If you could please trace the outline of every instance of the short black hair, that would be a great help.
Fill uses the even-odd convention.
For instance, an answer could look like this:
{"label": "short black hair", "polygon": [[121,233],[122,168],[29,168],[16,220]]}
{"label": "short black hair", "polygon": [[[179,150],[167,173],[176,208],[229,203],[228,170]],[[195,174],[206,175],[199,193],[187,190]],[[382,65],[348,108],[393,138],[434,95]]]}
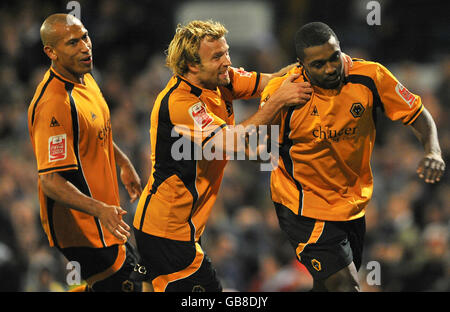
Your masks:
{"label": "short black hair", "polygon": [[329,40],[331,36],[334,36],[339,43],[339,40],[334,32],[327,24],[320,22],[311,22],[303,26],[296,32],[295,37],[295,46],[297,55],[301,61],[304,57],[304,49],[309,47],[316,46],[324,44]]}

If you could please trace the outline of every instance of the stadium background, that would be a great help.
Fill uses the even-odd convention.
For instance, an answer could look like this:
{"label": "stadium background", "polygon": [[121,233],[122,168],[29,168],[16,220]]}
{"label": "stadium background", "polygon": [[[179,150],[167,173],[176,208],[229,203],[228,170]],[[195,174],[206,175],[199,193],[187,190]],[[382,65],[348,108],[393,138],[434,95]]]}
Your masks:
{"label": "stadium background", "polygon": [[[253,1],[136,1],[105,0],[101,1],[81,1],[81,19],[89,31],[93,44],[95,76],[111,109],[113,134],[116,142],[131,158],[145,185],[149,172],[149,115],[156,95],[165,85],[171,74],[164,65],[164,53],[178,23],[194,18],[211,18],[221,21],[230,31],[228,38],[233,65],[269,73],[295,61],[292,39],[295,31],[306,22],[320,20],[330,25],[340,38],[342,50],[352,56],[377,61],[387,66],[411,91],[421,95],[437,124],[443,155],[448,165],[450,152],[450,24],[448,20],[449,4],[444,1],[381,1],[381,25],[369,26],[366,21],[368,1],[313,1],[303,0]],[[39,221],[36,166],[27,131],[27,109],[37,84],[50,64],[40,44],[39,28],[43,20],[52,13],[72,11],[66,7],[68,1],[31,1],[18,0],[0,2],[0,217],[0,291],[67,291],[65,261],[56,250],[49,248]],[[375,184],[373,200],[367,210],[367,233],[363,263],[360,278],[364,291],[450,291],[449,231],[450,197],[449,173],[436,185],[427,185],[417,178],[415,169],[422,155],[421,146],[406,127],[380,118],[372,162]],[[222,187],[202,242],[216,267],[225,289],[241,291],[307,291],[311,285],[311,277],[294,259],[294,255],[284,235],[280,233],[268,189],[269,173],[259,171],[257,164],[243,161],[235,161],[228,164]],[[256,110],[258,101],[236,101],[234,106],[238,122]],[[372,260],[380,263],[381,285],[369,285],[371,267],[366,267]],[[121,193],[122,204],[129,212],[125,219],[131,224],[135,205],[130,205],[123,187]]]}

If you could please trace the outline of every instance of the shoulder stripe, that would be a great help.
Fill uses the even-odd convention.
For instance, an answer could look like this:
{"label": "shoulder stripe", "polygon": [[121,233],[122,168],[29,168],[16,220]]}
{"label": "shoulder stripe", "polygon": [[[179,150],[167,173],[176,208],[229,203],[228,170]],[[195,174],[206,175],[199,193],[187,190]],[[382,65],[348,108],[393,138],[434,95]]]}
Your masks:
{"label": "shoulder stripe", "polygon": [[48,86],[51,81],[55,76],[51,70],[50,69],[50,73],[49,77],[43,87],[39,95],[34,104],[33,109],[31,123],[31,125],[33,125],[35,117],[35,113],[36,109],[38,103],[42,97]]}
{"label": "shoulder stripe", "polygon": [[[177,80],[176,86],[178,87],[180,80],[186,83],[191,89],[190,93],[195,95],[196,97],[200,97],[200,96],[202,93],[202,89],[198,88],[188,81],[184,79],[179,76],[177,76],[178,82]],[[168,93],[168,94],[172,92],[174,90],[170,89]]]}
{"label": "shoulder stripe", "polygon": [[301,183],[296,180],[294,176],[294,172],[293,161],[290,155],[290,150],[293,145],[293,141],[289,138],[289,134],[291,130],[290,127],[290,121],[293,113],[296,107],[290,107],[286,116],[285,121],[284,119],[283,141],[280,147],[280,157],[282,158],[285,169],[295,184],[299,192],[299,204],[297,214],[301,215],[302,210],[303,206],[303,189]]}
{"label": "shoulder stripe", "polygon": [[362,75],[349,75],[346,80],[346,82],[347,82],[364,85],[372,91],[374,99],[374,106],[376,105],[383,109],[383,106],[377,89],[374,81],[371,77]]}
{"label": "shoulder stripe", "polygon": [[[70,102],[72,122],[73,134],[73,147],[74,151],[78,164],[78,169],[75,171],[67,171],[59,172],[59,174],[76,186],[82,193],[92,198],[92,195],[89,186],[83,172],[82,163],[79,154],[79,128],[78,113],[74,99],[72,95],[72,91],[75,84],[64,81],[66,90],[68,94]],[[105,242],[102,228],[99,219],[96,217],[94,217],[95,223],[99,233],[99,238],[103,246],[103,247],[107,247]]]}
{"label": "shoulder stripe", "polygon": [[155,150],[155,170],[153,174],[154,181],[150,190],[150,194],[147,198],[142,212],[140,224],[138,230],[142,230],[143,225],[148,206],[148,203],[151,197],[151,194],[155,194],[160,184],[172,174],[172,168],[166,168],[169,164],[172,139],[170,135],[172,125],[169,113],[169,99],[173,91],[177,89],[182,81],[187,82],[179,76],[177,76],[177,82],[168,91],[162,99],[159,109],[157,128]]}
{"label": "shoulder stripe", "polygon": [[[198,198],[198,192],[196,188],[197,168],[197,161],[194,156],[194,148],[191,149],[191,159],[175,161],[171,155],[171,149],[174,141],[179,139],[171,137],[171,132],[174,126],[170,119],[169,102],[170,97],[174,90],[177,89],[182,81],[187,83],[191,88],[191,93],[201,95],[197,92],[202,91],[178,76],[175,84],[162,99],[159,110],[158,120],[156,128],[155,162],[153,174],[154,181],[151,187],[150,193],[156,193],[159,186],[167,179],[173,175],[177,175],[184,184],[186,189],[191,193],[193,200],[189,219],[187,220],[191,231],[191,241],[195,242],[195,227],[192,221],[192,216],[195,210]],[[144,220],[147,209],[142,214],[141,219],[140,230],[142,230]],[[193,145],[193,142],[188,143]]]}
{"label": "shoulder stripe", "polygon": [[361,84],[367,87],[372,92],[373,98],[373,104],[372,117],[375,125],[376,125],[377,117],[377,111],[378,107],[382,111],[384,111],[384,106],[381,100],[377,89],[374,81],[371,77],[362,75],[350,75],[346,78],[345,83],[350,82],[356,84]]}

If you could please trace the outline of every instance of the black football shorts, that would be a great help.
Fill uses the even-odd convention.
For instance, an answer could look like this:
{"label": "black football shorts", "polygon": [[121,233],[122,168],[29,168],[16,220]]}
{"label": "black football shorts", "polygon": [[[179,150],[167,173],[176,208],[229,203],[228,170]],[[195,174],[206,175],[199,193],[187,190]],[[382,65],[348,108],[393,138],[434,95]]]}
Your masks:
{"label": "black football shorts", "polygon": [[155,292],[221,292],[222,288],[221,284],[216,275],[216,272],[212,265],[210,260],[203,251],[199,243],[195,243],[190,241],[178,241],[150,235],[141,231],[134,229],[137,247],[141,258],[139,265],[140,272],[145,274],[140,276],[143,281],[151,282]]}
{"label": "black football shorts", "polygon": [[135,280],[131,276],[138,261],[139,257],[134,247],[128,243],[118,245],[114,245],[103,248],[77,247],[61,248],[60,250],[68,261],[75,261],[79,263],[81,278],[87,282],[90,291],[101,292],[140,292],[142,289],[142,282]]}
{"label": "black football shorts", "polygon": [[323,280],[347,266],[353,261],[358,271],[360,269],[363,249],[365,230],[365,217],[348,221],[330,221],[318,220],[294,214],[290,209],[278,203],[274,203],[279,221],[280,227],[287,235],[291,244],[295,250],[297,258],[308,270],[315,280]]}

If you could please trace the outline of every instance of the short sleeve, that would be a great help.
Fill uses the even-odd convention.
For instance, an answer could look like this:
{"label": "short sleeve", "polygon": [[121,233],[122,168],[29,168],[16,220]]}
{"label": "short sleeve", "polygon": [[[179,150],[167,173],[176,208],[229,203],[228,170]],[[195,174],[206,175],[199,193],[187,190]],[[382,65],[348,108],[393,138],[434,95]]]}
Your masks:
{"label": "short sleeve", "polygon": [[224,128],[227,126],[226,122],[211,112],[205,104],[196,97],[188,97],[184,98],[177,98],[169,103],[170,119],[175,131],[180,135],[187,136],[194,142],[203,147],[207,142]]}
{"label": "short sleeve", "polygon": [[72,118],[69,104],[61,97],[56,97],[51,100],[47,100],[37,104],[35,113],[35,117],[32,126],[32,140],[36,157],[38,170],[39,174],[44,174],[59,171],[78,169],[78,164],[74,149],[73,139]]}
{"label": "short sleeve", "polygon": [[234,99],[246,99],[254,97],[259,96],[258,91],[259,86],[260,82],[261,74],[256,72],[248,72],[243,69],[238,69],[230,67],[229,73],[231,82],[228,89],[231,89],[231,92]]}
{"label": "short sleeve", "polygon": [[424,109],[420,96],[413,94],[395,78],[391,72],[381,64],[377,64],[375,83],[382,103],[385,111],[386,116],[392,120],[401,120],[406,125],[413,123]]}

